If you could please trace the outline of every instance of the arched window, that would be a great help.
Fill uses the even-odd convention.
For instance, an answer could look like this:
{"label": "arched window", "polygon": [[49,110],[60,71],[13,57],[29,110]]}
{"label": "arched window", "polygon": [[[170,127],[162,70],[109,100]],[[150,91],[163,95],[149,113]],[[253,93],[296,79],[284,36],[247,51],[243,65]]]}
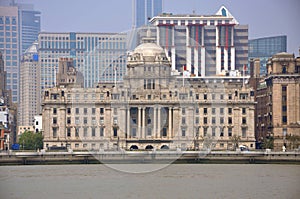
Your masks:
{"label": "arched window", "polygon": [[287,73],[286,72],[286,66],[283,66],[282,71],[283,74]]}

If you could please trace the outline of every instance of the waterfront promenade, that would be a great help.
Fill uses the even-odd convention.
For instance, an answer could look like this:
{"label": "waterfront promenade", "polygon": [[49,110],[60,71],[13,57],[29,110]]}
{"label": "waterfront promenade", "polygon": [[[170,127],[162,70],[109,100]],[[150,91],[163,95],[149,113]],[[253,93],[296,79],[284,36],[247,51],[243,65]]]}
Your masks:
{"label": "waterfront promenade", "polygon": [[70,150],[66,152],[50,152],[46,151],[32,152],[19,152],[11,151],[4,153],[0,153],[0,165],[15,165],[38,164],[78,164],[101,163],[287,163],[300,164],[300,151],[286,152],[273,152],[268,150],[264,151],[179,151],[181,150],[173,151],[127,151],[123,150],[119,151],[86,151],[74,152]]}

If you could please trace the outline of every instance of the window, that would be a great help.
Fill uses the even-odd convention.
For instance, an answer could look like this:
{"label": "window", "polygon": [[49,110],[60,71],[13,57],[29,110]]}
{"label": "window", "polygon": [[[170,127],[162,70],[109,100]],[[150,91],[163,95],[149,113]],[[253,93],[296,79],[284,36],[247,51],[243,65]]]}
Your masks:
{"label": "window", "polygon": [[76,108],[75,111],[76,114],[79,114],[79,108]]}
{"label": "window", "polygon": [[88,135],[88,128],[84,128],[84,137],[87,137]]}
{"label": "window", "polygon": [[75,136],[78,137],[79,137],[79,128],[75,128]]}
{"label": "window", "polygon": [[287,86],[282,86],[282,91],[284,91],[282,92],[287,91]]}
{"label": "window", "polygon": [[228,117],[228,124],[232,124],[232,117]]}
{"label": "window", "polygon": [[186,122],[186,118],[184,116],[182,119],[182,124],[185,124]]}
{"label": "window", "polygon": [[212,108],[212,114],[215,114],[216,113],[216,109],[214,108]]}
{"label": "window", "polygon": [[95,128],[92,128],[92,137],[95,137]]}
{"label": "window", "polygon": [[167,136],[167,128],[163,128],[162,136],[165,137]]}
{"label": "window", "polygon": [[113,110],[114,115],[117,115],[118,114],[117,111],[119,109],[115,108]]}
{"label": "window", "polygon": [[57,136],[57,128],[53,127],[55,128],[52,128],[53,134],[53,138],[56,138]]}
{"label": "window", "polygon": [[242,114],[246,114],[246,108],[242,108]]}
{"label": "window", "polygon": [[232,135],[232,128],[228,128],[228,137],[231,137]]}
{"label": "window", "polygon": [[207,124],[207,117],[204,117],[203,119],[203,123],[206,124]]}
{"label": "window", "polygon": [[92,125],[96,125],[96,117],[92,117]]}
{"label": "window", "polygon": [[100,114],[104,114],[104,108],[100,108]]}
{"label": "window", "polygon": [[204,131],[203,135],[206,136],[207,134],[207,132],[208,128],[205,128],[203,129]]}
{"label": "window", "polygon": [[186,135],[186,129],[184,127],[182,130],[182,137],[185,137]]}
{"label": "window", "polygon": [[57,124],[57,118],[55,116],[53,119],[53,124]]}
{"label": "window", "polygon": [[220,124],[224,124],[224,118],[222,117],[220,117]]}
{"label": "window", "polygon": [[287,124],[287,116],[282,116],[282,122],[283,124]]}
{"label": "window", "polygon": [[67,137],[71,137],[71,128],[67,128]]}
{"label": "window", "polygon": [[215,137],[216,133],[216,128],[212,128],[212,136]]}
{"label": "window", "polygon": [[215,94],[212,94],[212,100],[215,100]]}
{"label": "window", "polygon": [[246,128],[242,128],[242,138],[246,138],[246,131],[247,129]]}
{"label": "window", "polygon": [[199,117],[196,117],[195,119],[195,123],[198,124],[199,124]]}
{"label": "window", "polygon": [[75,123],[77,126],[80,122],[80,121],[79,117],[75,117]]}
{"label": "window", "polygon": [[220,114],[223,115],[224,113],[224,108],[220,108]]}
{"label": "window", "polygon": [[228,108],[228,114],[232,114],[232,108]]}
{"label": "window", "polygon": [[103,137],[104,135],[104,128],[102,127],[100,127],[100,137]]}
{"label": "window", "polygon": [[214,117],[212,117],[212,124],[215,124],[216,122],[216,118]]}
{"label": "window", "polygon": [[207,100],[207,94],[204,94],[204,100]]}
{"label": "window", "polygon": [[186,111],[186,109],[184,108],[182,108],[182,115],[185,115]]}
{"label": "window", "polygon": [[84,108],[84,114],[87,114],[87,108]]}
{"label": "window", "polygon": [[71,117],[67,117],[67,124],[71,124]]}
{"label": "window", "polygon": [[282,112],[287,112],[287,106],[282,106]]}
{"label": "window", "polygon": [[118,129],[117,128],[113,128],[113,136],[116,137],[118,136]]}
{"label": "window", "polygon": [[84,124],[87,124],[87,117],[84,117]]}
{"label": "window", "polygon": [[56,115],[57,113],[57,108],[53,108],[53,115]]}
{"label": "window", "polygon": [[92,114],[95,115],[96,109],[94,108],[92,108]]}
{"label": "window", "polygon": [[207,114],[207,108],[204,108],[203,111],[204,114]]}
{"label": "window", "polygon": [[104,123],[104,117],[100,117],[100,124],[103,125]]}
{"label": "window", "polygon": [[246,124],[247,122],[246,117],[243,117],[242,120],[242,124]]}
{"label": "window", "polygon": [[196,114],[199,114],[199,108],[196,108],[195,111]]}

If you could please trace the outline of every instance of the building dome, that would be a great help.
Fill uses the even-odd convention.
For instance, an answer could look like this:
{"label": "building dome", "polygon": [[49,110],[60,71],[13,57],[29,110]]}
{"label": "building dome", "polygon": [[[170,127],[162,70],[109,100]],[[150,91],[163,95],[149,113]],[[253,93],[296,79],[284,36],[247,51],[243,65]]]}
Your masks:
{"label": "building dome", "polygon": [[136,47],[134,51],[128,56],[128,66],[141,65],[141,64],[150,63],[168,64],[169,66],[169,60],[166,55],[164,49],[155,43],[155,38],[151,38],[151,34],[149,29],[147,32],[147,37],[143,38],[142,40],[142,44]]}
{"label": "building dome", "polygon": [[165,53],[162,47],[161,47],[154,43],[142,43],[142,44],[135,48],[134,53],[134,54],[137,53],[145,57],[154,56],[154,57],[158,55],[164,55]]}

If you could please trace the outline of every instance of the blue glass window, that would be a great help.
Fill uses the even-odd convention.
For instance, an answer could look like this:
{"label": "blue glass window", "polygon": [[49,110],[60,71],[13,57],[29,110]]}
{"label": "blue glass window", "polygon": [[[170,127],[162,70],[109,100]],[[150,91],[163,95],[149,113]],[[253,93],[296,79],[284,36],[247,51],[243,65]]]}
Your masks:
{"label": "blue glass window", "polygon": [[17,48],[17,44],[12,44],[12,48]]}
{"label": "blue glass window", "polygon": [[16,26],[12,26],[12,31],[16,31]]}
{"label": "blue glass window", "polygon": [[3,17],[0,17],[0,24],[3,24]]}
{"label": "blue glass window", "polygon": [[12,66],[17,66],[17,62],[12,62]]}
{"label": "blue glass window", "polygon": [[0,32],[0,36],[4,36],[4,32]]}
{"label": "blue glass window", "polygon": [[11,50],[6,50],[6,54],[10,54],[11,52]]}
{"label": "blue glass window", "polygon": [[0,26],[0,30],[3,30],[4,28],[1,24]]}
{"label": "blue glass window", "polygon": [[14,24],[15,26],[16,22],[16,18],[14,16],[12,19],[12,24]]}
{"label": "blue glass window", "polygon": [[6,30],[10,30],[10,26],[6,26],[6,28],[5,26]]}
{"label": "blue glass window", "polygon": [[16,32],[12,32],[12,36],[15,37],[17,36],[17,33]]}
{"label": "blue glass window", "polygon": [[12,56],[12,60],[17,60],[17,56]]}
{"label": "blue glass window", "polygon": [[0,42],[4,42],[4,38],[0,38]]}
{"label": "blue glass window", "polygon": [[10,17],[5,17],[5,24],[10,24]]}
{"label": "blue glass window", "polygon": [[17,78],[18,76],[18,74],[17,73],[13,73],[12,76],[13,78]]}
{"label": "blue glass window", "polygon": [[12,50],[12,54],[17,54],[17,50]]}
{"label": "blue glass window", "polygon": [[0,44],[0,48],[4,48],[4,44]]}

